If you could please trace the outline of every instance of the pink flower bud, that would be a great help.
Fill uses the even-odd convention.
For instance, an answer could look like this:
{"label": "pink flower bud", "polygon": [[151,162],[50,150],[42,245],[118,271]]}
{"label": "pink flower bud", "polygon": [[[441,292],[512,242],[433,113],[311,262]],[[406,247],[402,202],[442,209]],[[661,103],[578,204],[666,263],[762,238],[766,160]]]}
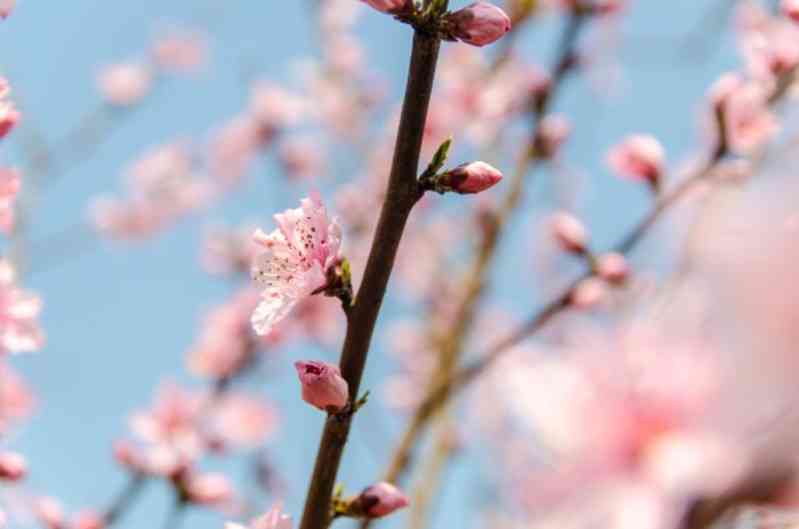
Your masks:
{"label": "pink flower bud", "polygon": [[188,498],[192,503],[211,506],[222,505],[230,502],[233,498],[233,490],[227,477],[221,474],[215,473],[191,475],[185,484],[185,492]]}
{"label": "pink flower bud", "polygon": [[360,0],[375,9],[384,13],[391,13],[389,14],[399,13],[408,10],[412,5],[412,0]]}
{"label": "pink flower bud", "polygon": [[17,481],[23,478],[27,472],[27,466],[25,458],[20,454],[11,452],[8,452],[0,454],[0,480]]}
{"label": "pink flower bud", "polygon": [[348,384],[341,375],[338,366],[324,362],[312,361],[297,361],[295,365],[302,387],[302,397],[304,401],[320,409],[335,412],[342,410],[347,405],[349,398]]}
{"label": "pink flower bud", "polygon": [[488,2],[478,1],[449,15],[448,19],[453,25],[453,35],[459,40],[475,46],[483,46],[495,42],[511,29],[511,20],[502,9]]}
{"label": "pink flower bud", "polygon": [[571,294],[570,302],[575,308],[584,310],[594,307],[605,297],[606,291],[606,284],[600,279],[596,277],[591,277],[580,282],[574,289]]}
{"label": "pink flower bud", "polygon": [[596,268],[596,272],[599,277],[610,283],[618,284],[624,282],[627,278],[629,274],[629,267],[625,257],[618,253],[613,252],[602,255],[597,259]]}
{"label": "pink flower bud", "polygon": [[409,499],[404,493],[392,484],[385,482],[380,482],[365,489],[356,500],[363,511],[368,517],[377,518],[385,516],[405,507],[409,504]]}
{"label": "pink flower bud", "polygon": [[658,140],[651,136],[645,135],[634,135],[629,137],[609,151],[607,159],[609,166],[619,175],[638,180],[644,180],[654,186],[658,184],[663,172],[665,153]]}
{"label": "pink flower bud", "polygon": [[784,15],[790,18],[795,22],[799,23],[799,0],[782,0],[781,4],[781,8]]}
{"label": "pink flower bud", "polygon": [[34,513],[39,523],[47,529],[65,529],[66,523],[63,508],[58,500],[51,497],[42,497],[35,501],[34,506]]}
{"label": "pink flower bud", "polygon": [[562,145],[568,138],[571,132],[571,125],[567,118],[561,115],[546,115],[541,122],[536,135],[535,144],[536,150],[538,155],[546,159],[553,158],[557,153]]}
{"label": "pink flower bud", "polygon": [[481,192],[490,188],[499,182],[503,176],[501,172],[487,163],[480,161],[476,161],[459,166],[441,176],[441,183],[445,186],[460,194],[472,194]]}
{"label": "pink flower bud", "polygon": [[106,523],[102,515],[92,510],[86,510],[79,513],[75,517],[72,526],[75,529],[105,529]]}
{"label": "pink flower bud", "polygon": [[553,216],[551,227],[553,236],[560,246],[565,250],[572,253],[581,254],[585,252],[587,248],[588,238],[588,233],[582,222],[574,216],[565,212],[559,212]]}
{"label": "pink flower bud", "polygon": [[0,101],[0,139],[4,138],[16,125],[20,119],[20,113],[14,108],[13,104],[7,101]]}
{"label": "pink flower bud", "polygon": [[0,0],[0,18],[4,19],[8,17],[11,13],[15,6],[17,0]]}

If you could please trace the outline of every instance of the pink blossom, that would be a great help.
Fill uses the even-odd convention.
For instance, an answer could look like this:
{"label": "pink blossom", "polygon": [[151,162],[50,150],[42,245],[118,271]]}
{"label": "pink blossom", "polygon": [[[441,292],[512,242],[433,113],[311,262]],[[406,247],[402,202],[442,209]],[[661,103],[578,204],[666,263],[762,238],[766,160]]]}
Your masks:
{"label": "pink blossom", "polygon": [[286,89],[269,81],[258,81],[252,87],[249,107],[250,113],[262,127],[273,129],[280,129],[298,122],[303,116],[307,109],[307,103],[300,97]]}
{"label": "pink blossom", "polygon": [[463,194],[470,194],[479,193],[492,187],[500,181],[503,176],[501,172],[487,163],[479,161],[463,164],[441,176],[441,183],[458,193]]}
{"label": "pink blossom", "polygon": [[16,4],[16,0],[0,0],[0,18],[5,19],[10,15],[14,8]]}
{"label": "pink blossom", "polygon": [[234,376],[247,366],[254,359],[259,344],[252,332],[250,317],[258,301],[258,293],[250,289],[244,289],[227,302],[215,309],[206,316],[199,336],[188,352],[188,361],[190,370],[200,376],[217,379],[228,378]]}
{"label": "pink blossom", "polygon": [[267,148],[272,142],[275,130],[264,126],[253,116],[247,114],[236,116],[224,125],[212,135],[208,149],[208,160],[209,172],[224,187],[229,187],[240,182],[248,171],[259,150]]}
{"label": "pink blossom", "polygon": [[511,29],[511,20],[500,8],[486,1],[478,1],[451,14],[448,18],[454,25],[453,32],[454,36],[462,41],[475,46],[484,46],[494,42],[503,36]]}
{"label": "pink blossom", "polygon": [[148,457],[153,457],[152,462],[157,464],[159,471],[163,469],[171,470],[198,457],[205,448],[205,439],[199,428],[205,401],[201,395],[184,390],[173,384],[165,384],[160,388],[150,409],[137,412],[130,418],[130,427],[139,439],[149,444]]}
{"label": "pink blossom", "polygon": [[75,515],[72,522],[72,527],[75,529],[105,529],[107,525],[103,516],[99,513],[93,510],[83,510]]}
{"label": "pink blossom", "polygon": [[795,22],[799,22],[799,0],[781,0],[781,7],[782,11],[786,16],[790,18]]}
{"label": "pink blossom", "polygon": [[588,238],[588,232],[583,223],[575,216],[566,212],[559,212],[554,215],[551,220],[551,228],[554,238],[563,249],[569,252],[579,254],[583,253],[587,250]]}
{"label": "pink blossom", "polygon": [[754,82],[748,82],[734,90],[724,99],[724,117],[726,125],[727,140],[730,148],[738,154],[747,154],[757,149],[774,136],[778,129],[777,119],[768,107],[768,93],[763,86]]}
{"label": "pink blossom", "polygon": [[27,473],[27,463],[24,457],[20,454],[12,452],[0,453],[0,480],[13,481],[17,481],[25,477]]}
{"label": "pink blossom", "polygon": [[591,308],[597,305],[605,296],[607,289],[603,281],[595,277],[590,277],[579,282],[575,287],[571,294],[570,302],[576,308],[584,310]]}
{"label": "pink blossom", "polygon": [[227,523],[224,529],[291,529],[292,525],[291,517],[283,513],[280,507],[276,506],[265,514],[254,520],[246,527],[242,525],[233,523]]}
{"label": "pink blossom", "polygon": [[254,259],[251,276],[263,287],[262,298],[252,317],[253,326],[258,334],[268,334],[274,326],[286,316],[299,301],[325,286],[328,272],[340,259],[341,232],[337,220],[328,218],[324,205],[316,194],[302,200],[300,208],[287,210],[274,216],[279,228],[267,235],[258,229],[253,238],[265,250]]}
{"label": "pink blossom", "polygon": [[181,484],[189,501],[193,503],[210,506],[223,506],[230,503],[233,499],[233,489],[230,482],[227,477],[222,474],[216,473],[197,474],[193,473],[189,473],[183,480]]}
{"label": "pink blossom", "polygon": [[0,98],[0,139],[4,138],[16,125],[19,121],[21,116],[14,106],[13,103],[7,100]]}
{"label": "pink blossom", "polygon": [[626,259],[622,254],[612,252],[598,256],[596,264],[596,272],[599,277],[610,283],[621,283],[625,281],[629,274],[629,266]]}
{"label": "pink blossom", "polygon": [[212,429],[216,437],[223,442],[232,444],[238,447],[256,447],[261,445],[275,432],[278,422],[277,412],[270,404],[262,399],[239,393],[234,393],[226,396],[216,404],[211,417]]}
{"label": "pink blossom", "polygon": [[301,179],[306,179],[320,175],[323,169],[324,161],[322,147],[319,143],[312,138],[295,136],[287,139],[281,144],[278,150],[278,157],[287,175],[292,178]]}
{"label": "pink blossom", "polygon": [[409,499],[403,492],[393,485],[387,482],[380,482],[365,489],[360,495],[357,500],[361,507],[369,517],[376,518],[382,517],[392,513],[409,505]]}
{"label": "pink blossom", "polygon": [[39,324],[38,320],[42,305],[39,297],[18,287],[15,280],[15,273],[9,262],[0,259],[0,355],[4,353],[15,353],[36,351],[44,345],[44,334]]}
{"label": "pink blossom", "polygon": [[29,416],[34,407],[34,398],[30,390],[22,378],[5,363],[0,360],[0,435],[4,434],[14,425]]}
{"label": "pink blossom", "polygon": [[201,259],[205,269],[209,274],[220,275],[249,274],[250,265],[257,252],[257,247],[252,239],[252,234],[255,228],[249,225],[245,225],[241,227],[233,228],[221,226],[211,228],[206,235]]}
{"label": "pink blossom", "polygon": [[571,125],[569,121],[565,116],[555,114],[551,114],[546,116],[542,119],[538,130],[536,134],[536,146],[537,154],[547,159],[554,157],[558,152],[571,133]]}
{"label": "pink blossom", "polygon": [[156,64],[162,69],[171,71],[184,72],[196,71],[203,66],[207,59],[207,47],[204,37],[200,34],[184,30],[172,30],[171,32],[155,41],[153,45],[152,52]]}
{"label": "pink blossom", "polygon": [[119,106],[128,106],[136,104],[148,94],[152,85],[152,73],[146,65],[132,62],[128,63],[121,63],[107,67],[100,73],[97,80],[100,92],[108,103]]}
{"label": "pink blossom", "polygon": [[324,362],[312,361],[297,361],[295,365],[302,388],[302,397],[304,401],[322,410],[339,411],[348,404],[349,396],[348,384],[342,377],[338,366]]}
{"label": "pink blossom", "polygon": [[13,230],[15,217],[14,208],[16,197],[21,185],[21,178],[18,170],[10,168],[0,168],[0,230],[4,233],[8,234]]}
{"label": "pink blossom", "polygon": [[610,167],[619,175],[634,179],[648,182],[654,186],[658,185],[663,173],[665,157],[665,153],[661,145],[655,137],[647,135],[633,135],[628,137],[621,143],[612,148],[608,153],[607,160]]}
{"label": "pink blossom", "polygon": [[66,519],[63,507],[57,499],[50,497],[42,497],[37,499],[34,503],[33,511],[38,521],[47,529],[65,529],[66,525]]}

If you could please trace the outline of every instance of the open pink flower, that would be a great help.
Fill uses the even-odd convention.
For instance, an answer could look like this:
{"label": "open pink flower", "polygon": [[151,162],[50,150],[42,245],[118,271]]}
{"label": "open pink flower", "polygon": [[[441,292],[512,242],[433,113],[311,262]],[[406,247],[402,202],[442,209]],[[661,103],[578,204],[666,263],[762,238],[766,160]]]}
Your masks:
{"label": "open pink flower", "polygon": [[338,366],[324,362],[310,361],[297,361],[295,365],[302,387],[302,397],[304,401],[322,410],[339,411],[347,405],[349,398],[349,391],[347,382],[342,377]]}
{"label": "open pink flower", "polygon": [[269,333],[276,323],[282,320],[299,301],[326,285],[328,270],[336,264],[340,258],[341,231],[337,221],[328,217],[325,208],[317,194],[302,200],[300,208],[287,210],[274,216],[279,228],[268,235],[258,229],[253,239],[265,250],[255,258],[252,269],[252,276],[263,287],[262,298],[252,317],[252,324],[257,333],[263,335]]}
{"label": "open pink flower", "polygon": [[277,506],[272,508],[269,512],[252,521],[249,525],[245,526],[234,523],[227,523],[224,529],[291,529],[292,525],[291,517],[282,512],[281,507]]}

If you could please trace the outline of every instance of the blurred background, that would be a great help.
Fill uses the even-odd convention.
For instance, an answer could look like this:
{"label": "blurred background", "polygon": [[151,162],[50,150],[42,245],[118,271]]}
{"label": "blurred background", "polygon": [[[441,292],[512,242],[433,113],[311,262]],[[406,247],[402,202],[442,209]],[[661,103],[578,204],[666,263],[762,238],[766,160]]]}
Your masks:
{"label": "blurred background", "polygon": [[[13,359],[36,394],[37,408],[30,422],[3,442],[29,457],[31,471],[23,489],[4,489],[6,496],[43,495],[58,497],[68,511],[106,505],[128,479],[113,459],[111,443],[126,435],[128,416],[150,404],[164,380],[201,388],[204,382],[187,371],[187,354],[200,331],[204,315],[231,295],[240,281],[208,274],[202,257],[209,228],[249,223],[272,230],[271,214],[294,206],[314,188],[321,191],[332,214],[339,214],[332,193],[364,172],[357,145],[327,138],[320,176],[290,179],[273,151],[258,153],[231,189],[213,202],[146,237],[110,237],[92,228],[92,204],[99,195],[123,194],[125,169],[149,150],[176,141],[188,141],[201,152],[233,117],[248,105],[253,81],[265,79],[301,93],[307,68],[321,57],[319,21],[312,1],[227,2],[211,0],[112,2],[92,0],[50,1],[20,0],[12,16],[0,26],[2,75],[9,79],[23,122],[4,144],[3,163],[24,170],[21,226],[7,247],[19,261],[24,285],[42,296],[45,306],[41,320],[48,339],[40,352]],[[660,139],[674,168],[706,147],[699,113],[708,87],[724,72],[740,64],[730,18],[734,2],[726,0],[629,1],[623,15],[596,24],[583,41],[591,54],[585,68],[561,89],[554,109],[570,117],[574,130],[557,163],[538,171],[525,200],[524,214],[504,242],[489,298],[497,310],[526,314],[554,292],[539,263],[540,219],[561,205],[580,213],[598,247],[607,247],[647,212],[650,202],[647,189],[615,178],[605,164],[605,151],[627,134],[646,131]],[[203,466],[228,472],[259,512],[281,500],[288,512],[299,516],[323,421],[322,414],[301,402],[292,363],[299,358],[337,359],[338,344],[321,345],[309,340],[292,340],[275,347],[241,383],[273,404],[280,418],[264,447],[210,460]],[[388,408],[382,389],[398,364],[389,353],[391,320],[415,315],[419,309],[401,297],[405,284],[394,278],[363,383],[374,397],[356,421],[340,479],[355,491],[377,479],[407,416]],[[154,41],[175,30],[192,32],[202,37],[208,58],[191,71],[163,74],[141,102],[103,115],[98,142],[88,133],[76,142],[66,141],[83,122],[91,129],[102,98],[96,79],[112,64],[145,59]],[[366,129],[381,132],[388,128],[402,94],[410,47],[410,28],[353,1],[360,9],[350,31],[360,42],[367,87],[384,96],[380,109],[368,115]],[[484,523],[478,514],[496,493],[492,455],[482,444],[466,442],[451,466],[441,500],[435,504],[431,527],[476,527]],[[565,17],[548,11],[527,24],[516,42],[516,53],[526,61],[549,68]],[[160,527],[172,501],[163,482],[147,487],[141,500],[117,526],[121,528]],[[232,516],[205,509],[189,510],[183,526],[198,529],[219,527]],[[634,259],[658,270],[669,248],[668,238],[656,237]],[[254,453],[267,457],[277,479],[269,491],[253,481]],[[458,163],[486,154],[453,131]],[[442,199],[451,230],[467,229],[457,201]],[[52,166],[38,172],[31,169],[31,155],[50,148]],[[495,150],[487,161],[509,172],[514,165],[513,154]],[[406,513],[386,521],[386,527],[403,527]],[[445,55],[461,44],[444,43]]]}

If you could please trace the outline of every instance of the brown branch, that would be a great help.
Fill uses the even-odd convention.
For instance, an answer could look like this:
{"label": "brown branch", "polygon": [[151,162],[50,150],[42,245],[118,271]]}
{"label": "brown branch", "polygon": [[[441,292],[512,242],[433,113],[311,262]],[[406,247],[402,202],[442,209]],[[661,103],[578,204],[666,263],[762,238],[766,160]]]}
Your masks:
{"label": "brown branch", "polygon": [[[358,392],[374,329],[403,232],[410,212],[422,194],[416,181],[423,134],[434,78],[440,43],[437,37],[415,31],[408,78],[387,192],[384,201],[360,288],[348,317],[347,331],[340,363],[342,375],[347,380],[352,398],[357,398]],[[331,521],[330,508],[333,489],[352,420],[352,414],[329,415],[326,421],[309,487],[302,519],[299,529],[326,529]]]}

